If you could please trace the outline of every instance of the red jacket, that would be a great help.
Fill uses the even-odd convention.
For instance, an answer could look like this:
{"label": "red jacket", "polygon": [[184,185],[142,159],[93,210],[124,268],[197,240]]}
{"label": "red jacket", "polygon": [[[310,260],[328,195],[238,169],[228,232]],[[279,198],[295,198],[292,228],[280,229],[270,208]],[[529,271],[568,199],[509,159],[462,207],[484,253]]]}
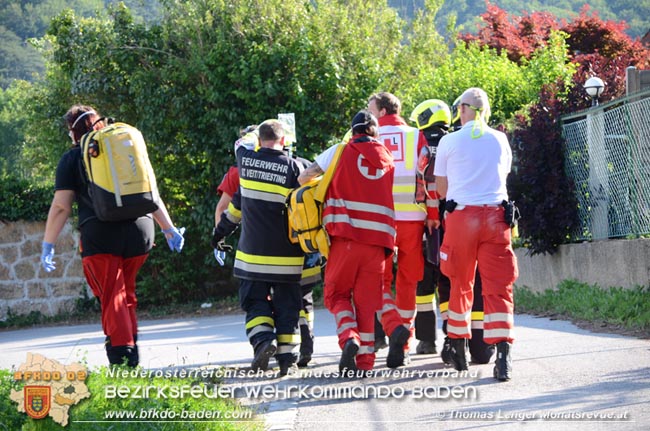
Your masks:
{"label": "red jacket", "polygon": [[329,236],[346,238],[357,242],[384,247],[392,251],[394,246],[395,229],[393,196],[392,192],[394,171],[393,159],[389,150],[381,143],[365,135],[355,135],[343,150],[326,195],[323,213],[323,222]]}

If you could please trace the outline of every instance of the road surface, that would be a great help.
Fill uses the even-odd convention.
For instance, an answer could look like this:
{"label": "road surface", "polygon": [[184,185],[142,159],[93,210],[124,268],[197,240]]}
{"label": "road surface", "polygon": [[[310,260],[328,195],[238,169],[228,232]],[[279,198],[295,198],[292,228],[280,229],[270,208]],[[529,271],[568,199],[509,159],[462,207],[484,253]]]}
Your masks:
{"label": "road surface", "polygon": [[[279,378],[275,372],[256,378],[239,376],[226,380],[242,403],[259,411],[269,430],[333,431],[521,429],[538,430],[650,430],[650,341],[611,334],[594,333],[580,329],[568,322],[524,315],[516,315],[516,340],[513,350],[513,380],[499,383],[492,376],[493,365],[471,365],[468,375],[460,376],[442,365],[439,355],[411,355],[413,363],[392,373],[385,365],[386,349],[378,354],[375,377],[344,379],[336,376],[340,351],[337,344],[334,320],[326,310],[317,310],[315,321],[316,338],[313,365],[297,374]],[[141,365],[147,369],[212,367],[219,366],[243,370],[249,365],[253,352],[245,337],[243,314],[222,316],[149,321],[141,322],[139,338]],[[92,367],[106,364],[103,342],[104,337],[99,324],[40,328],[0,332],[0,368],[17,368],[25,359],[28,352],[37,353],[66,364],[80,360]]]}

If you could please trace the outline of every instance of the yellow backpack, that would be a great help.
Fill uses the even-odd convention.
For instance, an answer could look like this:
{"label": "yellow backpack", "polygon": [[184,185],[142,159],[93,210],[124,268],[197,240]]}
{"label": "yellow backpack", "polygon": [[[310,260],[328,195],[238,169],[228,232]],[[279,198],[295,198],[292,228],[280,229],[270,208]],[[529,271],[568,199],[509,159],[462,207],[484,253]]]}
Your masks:
{"label": "yellow backpack", "polygon": [[330,183],[345,144],[339,144],[331,163],[325,173],[321,176],[313,179],[290,192],[287,198],[287,207],[289,240],[293,243],[298,243],[305,253],[319,252],[323,257],[327,258],[329,253],[329,239],[322,223],[322,206],[327,189]]}
{"label": "yellow backpack", "polygon": [[93,207],[98,218],[104,221],[118,221],[132,219],[157,211],[160,200],[155,175],[147,154],[146,144],[140,131],[134,127],[124,123],[115,123],[109,118],[107,127],[90,132],[83,136],[80,142],[83,168],[88,184],[88,192]]}

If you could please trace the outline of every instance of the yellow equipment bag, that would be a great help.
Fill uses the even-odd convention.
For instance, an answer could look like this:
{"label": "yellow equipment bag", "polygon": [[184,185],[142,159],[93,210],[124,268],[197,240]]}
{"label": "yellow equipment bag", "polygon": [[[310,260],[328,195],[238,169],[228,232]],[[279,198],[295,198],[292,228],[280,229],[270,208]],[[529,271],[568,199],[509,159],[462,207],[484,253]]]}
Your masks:
{"label": "yellow equipment bag", "polygon": [[330,165],[323,175],[314,179],[291,191],[287,198],[288,229],[290,242],[299,244],[305,253],[319,252],[323,257],[327,258],[329,253],[329,239],[322,223],[322,206],[326,192],[345,144],[340,144],[337,149]]}
{"label": "yellow equipment bag", "polygon": [[83,169],[88,181],[88,191],[97,217],[103,221],[119,221],[137,218],[156,211],[160,200],[154,172],[148,157],[145,141],[140,131],[134,127],[124,123],[112,123],[109,118],[109,126],[90,132],[83,136],[80,143],[81,147]]}

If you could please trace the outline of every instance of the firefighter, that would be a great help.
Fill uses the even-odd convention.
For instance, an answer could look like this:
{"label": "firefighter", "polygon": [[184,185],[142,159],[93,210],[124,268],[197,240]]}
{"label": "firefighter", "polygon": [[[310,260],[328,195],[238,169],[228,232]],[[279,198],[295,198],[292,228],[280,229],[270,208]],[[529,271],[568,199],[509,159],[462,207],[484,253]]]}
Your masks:
{"label": "firefighter", "polygon": [[[399,316],[397,323],[392,317],[391,304],[386,303],[380,312],[380,319],[384,330],[392,335],[398,325],[410,332],[402,352],[397,352],[397,345],[401,341],[400,337],[389,337],[389,349],[387,357],[387,366],[393,368],[405,365],[409,362],[409,340],[414,334],[413,324],[416,312],[416,296],[417,284],[423,278],[424,268],[424,259],[422,251],[425,228],[430,232],[439,227],[438,202],[434,189],[426,196],[424,183],[416,180],[417,163],[420,152],[428,146],[425,136],[416,128],[410,127],[400,116],[401,102],[394,94],[384,92],[371,95],[368,101],[368,110],[379,119],[380,131],[380,140],[391,152],[395,161],[395,173],[393,191],[395,205],[397,264],[397,272],[395,278],[395,302]],[[392,259],[385,264],[384,286],[387,301],[390,297],[393,278]]]}
{"label": "firefighter", "polygon": [[[299,359],[297,363],[298,367],[306,367],[311,360],[313,353],[314,339],[313,326],[314,322],[313,301],[313,289],[321,283],[322,279],[321,274],[320,253],[313,253],[305,256],[301,281],[302,307],[299,322],[301,338]],[[235,193],[239,187],[239,175],[236,165],[229,168],[217,189],[220,198],[215,209],[215,226],[219,223],[222,214],[228,207]],[[250,125],[240,131],[240,139],[248,135],[247,141],[256,142],[255,147],[259,149],[259,141],[256,134],[257,125]],[[225,263],[225,251],[215,249],[214,253],[217,261],[222,267]],[[296,158],[306,167],[309,163],[306,159]],[[229,246],[223,245],[226,249],[231,250]],[[288,150],[285,145],[285,153]]]}
{"label": "firefighter", "polygon": [[[392,188],[394,171],[393,158],[385,146],[377,140],[378,126],[377,120],[370,112],[362,110],[352,120],[352,137],[343,149],[326,194],[323,209],[323,222],[331,243],[325,274],[324,298],[325,306],[335,316],[339,345],[342,350],[338,369],[343,373],[359,370],[368,371],[373,368],[375,359],[374,344],[374,314],[382,305],[384,264],[393,251],[395,233]],[[336,144],[318,156],[313,164],[302,173],[299,179],[302,184],[326,171],[338,147]],[[408,331],[398,323],[406,337],[401,337],[400,352],[408,336]]]}
{"label": "firefighter", "polygon": [[228,249],[224,239],[241,224],[241,232],[235,259],[233,275],[240,279],[239,298],[241,307],[246,313],[246,332],[255,353],[250,367],[254,370],[267,370],[271,356],[275,356],[282,377],[295,369],[299,354],[300,340],[299,319],[302,306],[300,283],[304,261],[304,254],[298,245],[290,243],[286,229],[285,200],[290,191],[299,185],[297,179],[303,166],[284,152],[284,131],[282,123],[277,120],[266,120],[258,128],[260,148],[255,152],[254,141],[242,138],[235,144],[240,186],[214,230],[211,245],[218,250]]}

